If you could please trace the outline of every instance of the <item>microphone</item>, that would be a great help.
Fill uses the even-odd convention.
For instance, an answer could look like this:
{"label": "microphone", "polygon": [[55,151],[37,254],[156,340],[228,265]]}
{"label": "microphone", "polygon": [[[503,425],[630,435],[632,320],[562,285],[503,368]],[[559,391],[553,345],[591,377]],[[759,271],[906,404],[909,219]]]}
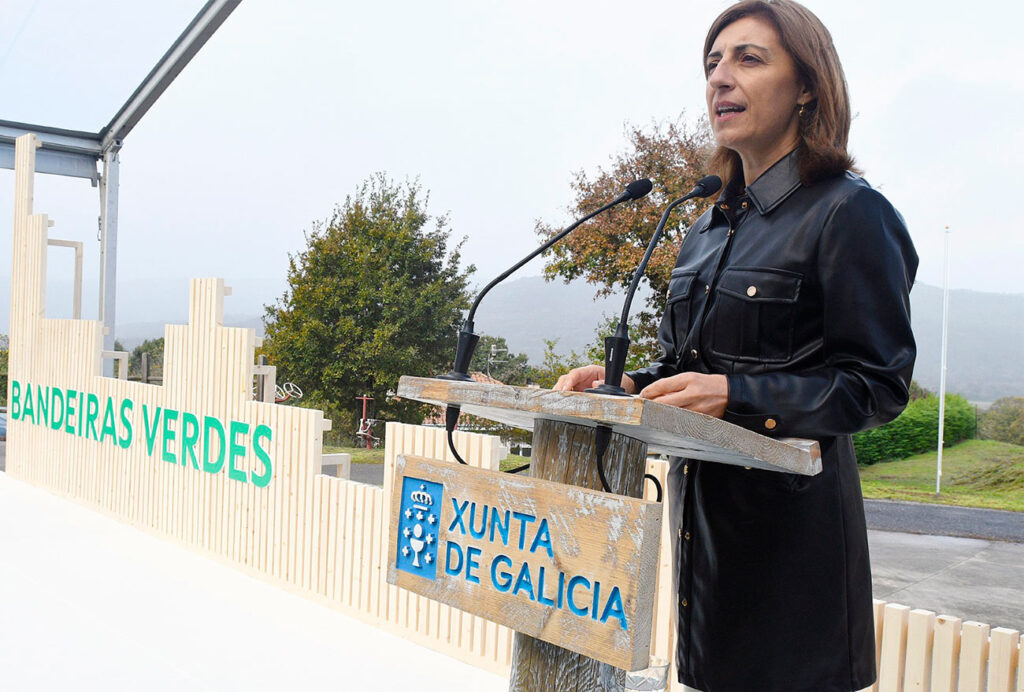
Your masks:
{"label": "microphone", "polygon": [[[439,377],[439,379],[459,381],[473,381],[467,372],[476,346],[479,340],[479,335],[473,333],[475,312],[483,296],[499,283],[541,253],[563,238],[580,225],[594,217],[623,202],[641,199],[653,189],[653,185],[649,179],[644,178],[630,183],[624,192],[616,198],[563,230],[486,285],[476,298],[459,333],[457,350],[452,371]],[[466,465],[456,449],[453,436],[461,411],[461,406],[448,404],[445,413],[445,424],[449,448],[457,462]],[[516,472],[524,470],[527,465],[512,470]]]}
{"label": "microphone", "polygon": [[441,379],[463,381],[472,381],[467,371],[480,335],[473,333],[475,312],[482,298],[496,285],[541,253],[563,238],[580,225],[594,217],[623,202],[641,199],[652,190],[653,185],[649,179],[635,180],[627,186],[624,192],[613,200],[563,230],[486,285],[477,296],[460,331],[455,359],[452,371],[438,377]]}
{"label": "microphone", "polygon": [[700,179],[688,194],[670,203],[663,214],[643,258],[634,275],[629,288],[619,322],[614,335],[605,338],[605,382],[598,387],[585,390],[590,393],[605,394],[619,396],[629,396],[621,384],[626,359],[630,343],[627,324],[632,299],[671,212],[679,205],[691,199],[711,196],[721,190],[722,182],[718,176],[710,175]]}

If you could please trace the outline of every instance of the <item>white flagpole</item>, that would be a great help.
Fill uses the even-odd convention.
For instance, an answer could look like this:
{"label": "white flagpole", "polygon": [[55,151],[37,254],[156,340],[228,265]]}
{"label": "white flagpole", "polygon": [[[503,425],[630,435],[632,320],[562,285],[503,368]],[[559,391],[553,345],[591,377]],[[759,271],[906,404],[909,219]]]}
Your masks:
{"label": "white flagpole", "polygon": [[945,235],[944,288],[941,352],[941,363],[937,452],[936,495],[940,495],[941,487],[942,463],[944,431],[945,398],[947,367],[947,347],[948,325],[949,295],[949,277],[950,243],[951,232],[949,226],[945,226]]}

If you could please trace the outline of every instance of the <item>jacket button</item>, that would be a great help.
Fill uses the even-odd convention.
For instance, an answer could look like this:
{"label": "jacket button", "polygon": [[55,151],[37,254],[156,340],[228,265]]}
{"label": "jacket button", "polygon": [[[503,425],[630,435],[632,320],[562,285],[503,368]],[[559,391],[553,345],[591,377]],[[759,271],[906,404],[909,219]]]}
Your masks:
{"label": "jacket button", "polygon": [[688,464],[684,464],[683,471],[683,472],[685,476],[688,472]]}
{"label": "jacket button", "polygon": [[690,540],[691,536],[690,531],[689,533],[688,531],[684,533],[684,537],[686,540]]}
{"label": "jacket button", "polygon": [[698,351],[695,349],[691,349],[690,356],[695,359],[698,357]]}
{"label": "jacket button", "polygon": [[734,235],[735,231],[734,229],[730,229],[727,234],[727,236],[731,237]]}
{"label": "jacket button", "polygon": [[706,295],[710,293],[710,285],[706,283],[704,291]]}
{"label": "jacket button", "polygon": [[748,207],[749,206],[747,201],[744,201],[741,205],[741,206],[743,209],[747,209]]}
{"label": "jacket button", "polygon": [[767,418],[764,423],[764,427],[769,430],[776,428],[777,422],[772,418]]}
{"label": "jacket button", "polygon": [[757,288],[752,285],[747,288],[746,292],[749,297],[751,297],[755,296],[757,292]]}
{"label": "jacket button", "polygon": [[687,599],[683,598],[681,601],[681,605],[684,607],[688,607],[688,603]]}

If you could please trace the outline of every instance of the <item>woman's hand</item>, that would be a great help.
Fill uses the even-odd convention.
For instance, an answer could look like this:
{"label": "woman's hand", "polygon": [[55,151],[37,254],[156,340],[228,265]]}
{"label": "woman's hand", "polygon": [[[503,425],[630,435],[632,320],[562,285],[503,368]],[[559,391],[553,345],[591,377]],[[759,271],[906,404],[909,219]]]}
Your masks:
{"label": "woman's hand", "polygon": [[[597,386],[604,382],[605,367],[597,365],[589,365],[573,369],[560,377],[553,388],[556,391],[580,391]],[[636,389],[634,382],[627,376],[623,374],[621,386],[630,394],[636,394]]]}
{"label": "woman's hand", "polygon": [[640,393],[641,397],[664,404],[692,410],[718,418],[723,418],[728,400],[728,382],[725,375],[717,374],[710,375],[692,372],[685,372],[680,374],[658,380],[645,388]]}

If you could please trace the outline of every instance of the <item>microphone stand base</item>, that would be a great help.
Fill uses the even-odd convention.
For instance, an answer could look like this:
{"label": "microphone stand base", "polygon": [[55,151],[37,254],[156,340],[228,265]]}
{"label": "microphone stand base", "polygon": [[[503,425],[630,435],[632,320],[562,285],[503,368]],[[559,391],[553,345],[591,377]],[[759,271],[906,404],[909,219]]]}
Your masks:
{"label": "microphone stand base", "polygon": [[597,387],[583,390],[588,393],[609,395],[616,396],[633,396],[620,386],[611,385],[606,382]]}
{"label": "microphone stand base", "polygon": [[456,381],[464,381],[469,382],[473,381],[472,377],[466,373],[458,372],[454,370],[446,374],[438,376],[437,379]]}

